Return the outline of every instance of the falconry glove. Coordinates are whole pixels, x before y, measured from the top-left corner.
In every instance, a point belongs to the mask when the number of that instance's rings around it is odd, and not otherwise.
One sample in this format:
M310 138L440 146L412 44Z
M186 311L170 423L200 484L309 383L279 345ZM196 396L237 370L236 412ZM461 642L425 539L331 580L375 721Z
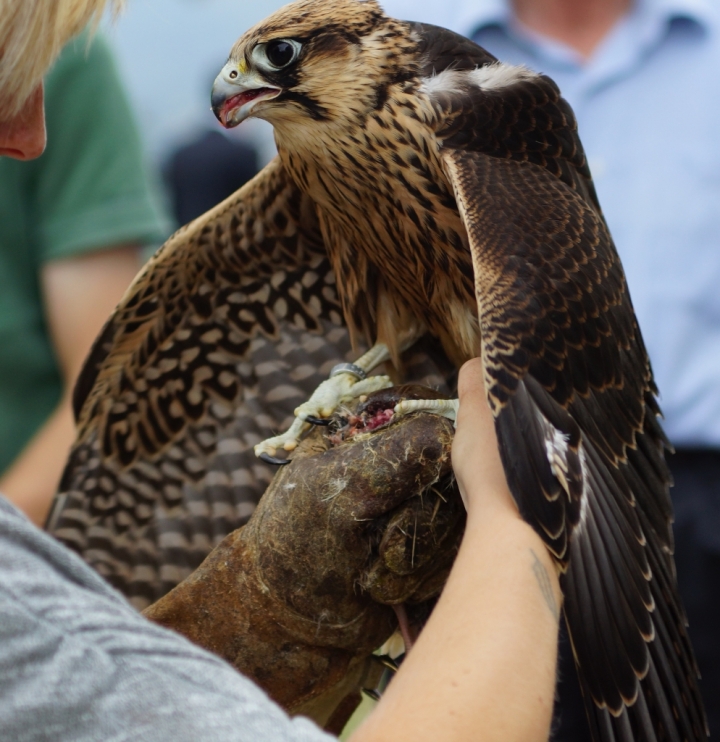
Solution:
M433 394L424 387L396 387L373 397L339 423L334 420L330 437L318 431L302 442L290 465L279 471L246 526L228 535L192 575L144 612L147 617L177 631L224 658L257 683L288 711L309 715L328 728L337 732L360 699L359 690L376 685L382 665L369 657L398 628L392 605L408 604L410 615L425 616L442 588L457 551L464 526L464 510L452 476L450 457L453 429L448 421L428 413L407 417L388 425L388 414L399 399Z

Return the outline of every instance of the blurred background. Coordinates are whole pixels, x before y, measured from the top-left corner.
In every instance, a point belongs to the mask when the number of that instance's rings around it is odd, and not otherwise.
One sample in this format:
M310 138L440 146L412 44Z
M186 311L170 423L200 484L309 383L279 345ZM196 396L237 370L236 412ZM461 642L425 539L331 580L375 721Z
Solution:
M257 0L253 3L234 0L145 0L128 3L119 19L107 19L103 31L115 55L117 64L139 127L150 171L157 176L166 207L178 226L189 222L235 191L258 172L276 153L271 125L252 118L230 132L223 130L210 110L210 91L213 81L225 62L232 46L242 33L285 3L281 0Z

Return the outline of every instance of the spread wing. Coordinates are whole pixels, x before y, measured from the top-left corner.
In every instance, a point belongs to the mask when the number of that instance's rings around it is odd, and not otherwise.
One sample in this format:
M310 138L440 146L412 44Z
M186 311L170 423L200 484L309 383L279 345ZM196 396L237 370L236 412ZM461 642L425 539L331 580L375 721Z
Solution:
M594 737L598 740L705 740L707 728L696 683L697 671L676 586L672 558L670 476L663 457L667 443L657 419L656 388L617 254L599 208L571 111L549 78L492 63L491 68L428 85L441 122L436 130L445 172L453 187L472 252L487 387L508 482L523 515L539 533L560 566L565 611Z
M141 609L156 600L187 576L222 538L247 520L274 473L255 457L252 446L291 424L294 409L311 395L336 362L355 358L335 290L335 281L319 231L313 203L294 186L277 159L233 196L174 235L136 279L94 345L74 392L78 431L47 529L79 554ZM453 371L437 346L427 338L404 354L406 377L441 387Z
M152 602L184 578L222 537L245 522L273 473L256 459L251 447L289 422L293 411L351 350L334 288L334 279L317 226L314 205L296 189L277 159L233 196L174 235L137 277L94 345L76 388L74 403L79 429L48 526L51 533L77 552L140 607Z

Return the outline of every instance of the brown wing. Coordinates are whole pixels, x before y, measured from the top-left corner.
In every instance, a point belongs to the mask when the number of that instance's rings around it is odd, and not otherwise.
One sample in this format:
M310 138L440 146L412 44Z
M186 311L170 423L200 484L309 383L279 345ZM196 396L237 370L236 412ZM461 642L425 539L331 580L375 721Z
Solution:
M539 165L581 195L586 202L600 214L600 208L585 154L578 133L574 113L554 82L545 75L533 74L529 80L519 77L513 83L478 85L468 73L464 80L457 79L445 89L436 86L430 96L437 113L435 133L446 150L476 151L502 159L510 159ZM500 65L497 59L483 48L468 39L446 29L426 24L412 23L407 26L419 39L416 53L419 60L419 74L424 81L446 71L470 73Z
M442 155L469 238L473 258L487 387L508 482L524 517L535 527L561 566L566 617L585 695L593 734L597 740L706 740L704 716L696 683L697 671L675 582L672 554L670 479L663 455L666 440L657 421L656 389L618 257L602 217L577 181L531 160L447 148Z
M351 350L335 293L334 280L317 227L314 205L299 192L276 160L233 196L174 235L135 280L95 344L76 388L75 402L79 428L49 525L50 532L76 551L140 607L159 597L196 567L216 542L247 519L272 472L255 459L251 445L277 432L331 368Z
M318 230L313 204L298 192L276 160L238 193L173 236L137 278L95 344L77 386L75 398L79 429L48 526L54 535L77 552L141 609L163 595L189 574L224 536L246 522L274 472L254 456L253 445L289 426L296 406L305 401L338 361L354 359L347 331L342 323L332 274ZM403 360L409 378L440 387L452 371L440 350L426 341L407 352Z

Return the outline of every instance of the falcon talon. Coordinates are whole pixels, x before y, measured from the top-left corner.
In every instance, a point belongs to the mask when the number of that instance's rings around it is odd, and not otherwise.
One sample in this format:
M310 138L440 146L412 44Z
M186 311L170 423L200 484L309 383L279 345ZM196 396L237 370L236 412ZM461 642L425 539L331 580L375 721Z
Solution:
M308 415L303 419L307 422L313 425L320 426L328 426L330 423L330 418L320 418Z
M263 452L258 455L259 459L268 464L277 466L286 465L291 463L291 459L282 459L275 457Z

